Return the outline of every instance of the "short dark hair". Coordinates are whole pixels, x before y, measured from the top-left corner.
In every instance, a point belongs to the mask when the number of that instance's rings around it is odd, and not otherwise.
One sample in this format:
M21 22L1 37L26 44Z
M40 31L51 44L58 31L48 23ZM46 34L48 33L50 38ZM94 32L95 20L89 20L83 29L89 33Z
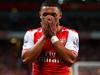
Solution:
M45 0L41 5L40 11L42 7L45 6L52 6L57 7L60 11L61 13L61 7L59 3L58 4L58 0Z

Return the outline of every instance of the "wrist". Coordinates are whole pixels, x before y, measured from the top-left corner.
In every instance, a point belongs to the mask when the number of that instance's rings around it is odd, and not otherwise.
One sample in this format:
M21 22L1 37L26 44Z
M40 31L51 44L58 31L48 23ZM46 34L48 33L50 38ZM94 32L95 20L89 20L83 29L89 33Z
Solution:
M59 41L58 37L55 35L51 37L51 41L52 43L53 44L58 41Z

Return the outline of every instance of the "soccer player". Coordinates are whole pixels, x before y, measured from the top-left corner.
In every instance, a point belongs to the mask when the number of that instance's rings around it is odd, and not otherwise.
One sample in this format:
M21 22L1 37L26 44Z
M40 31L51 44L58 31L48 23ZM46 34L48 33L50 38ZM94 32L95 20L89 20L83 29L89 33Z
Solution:
M32 74L35 75L69 75L70 73L70 67L75 61L78 55L79 45L79 40L78 33L74 30L72 30L60 24L59 20L60 20L62 16L62 12L60 7L59 4L55 3L54 0L48 0L44 2L43 2L41 6L39 14L41 21L41 27L36 29L31 29L27 31L24 37L24 41L22 53L22 58L23 62L28 64L31 63L32 63Z

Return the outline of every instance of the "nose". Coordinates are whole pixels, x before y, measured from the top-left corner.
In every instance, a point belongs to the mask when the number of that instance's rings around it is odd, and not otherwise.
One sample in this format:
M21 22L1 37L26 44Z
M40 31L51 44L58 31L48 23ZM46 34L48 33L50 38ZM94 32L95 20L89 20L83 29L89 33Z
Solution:
M46 17L49 22L52 18L55 18L53 16L49 15L46 16Z

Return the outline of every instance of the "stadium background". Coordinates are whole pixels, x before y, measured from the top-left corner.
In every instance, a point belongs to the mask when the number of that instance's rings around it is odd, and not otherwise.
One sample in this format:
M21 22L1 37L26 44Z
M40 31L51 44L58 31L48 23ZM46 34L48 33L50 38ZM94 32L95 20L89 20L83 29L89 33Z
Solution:
M23 37L27 29L34 28L36 28L40 26L40 20L38 15L38 11L41 3L43 0L5 0L0 0L0 75L30 75L30 65L23 64L20 57L22 45L23 43ZM77 59L77 61L87 61L85 62L92 61L99 62L100 60L100 0L58 0L58 1L61 5L63 13L63 16L61 20L60 20L63 25L68 27L76 29L79 33L80 39L80 48L79 55ZM99 74L97 75L100 75L100 71Z

